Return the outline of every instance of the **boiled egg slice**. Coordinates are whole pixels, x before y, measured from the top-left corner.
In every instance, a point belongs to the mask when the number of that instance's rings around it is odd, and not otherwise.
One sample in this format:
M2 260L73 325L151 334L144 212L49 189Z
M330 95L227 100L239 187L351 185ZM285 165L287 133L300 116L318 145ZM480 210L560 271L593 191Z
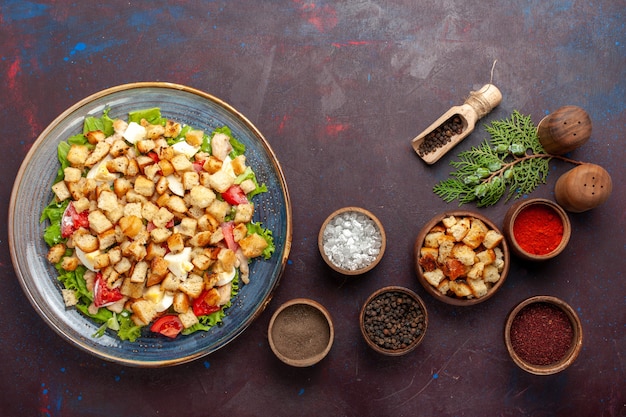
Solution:
M102 253L98 250L87 253L75 246L75 253L77 257L84 266L91 271L96 272L100 269L95 269L94 266L95 258Z
M231 282L234 278L236 274L236 269L234 268L230 271L224 272L220 272L217 274L218 276L215 286L222 286L227 284Z
M146 137L146 131L145 127L144 127L139 124L135 122L130 122L127 127L122 136L131 144L135 144L137 141L142 140Z
M174 296L170 292L166 292L161 289L160 285L157 284L149 287L144 290L143 297L148 300L153 302L155 305L155 310L160 313L168 309L173 303Z
M113 159L111 155L107 155L90 169L87 174L86 177L90 179L94 179L97 181L107 182L111 182L118 178L119 174L110 172L107 167L107 162Z
M193 265L191 262L191 247L185 247L181 252L175 253L169 253L164 256L164 260L168 263L168 269L177 277L182 280L186 279L189 272L193 270Z
M174 174L172 174L165 177L168 183L168 187L172 193L184 198L185 192L182 182L179 177L178 177Z
M183 154L189 158L191 158L199 151L200 147L190 145L185 141L184 140L174 144L171 146L174 150L175 152L179 154Z

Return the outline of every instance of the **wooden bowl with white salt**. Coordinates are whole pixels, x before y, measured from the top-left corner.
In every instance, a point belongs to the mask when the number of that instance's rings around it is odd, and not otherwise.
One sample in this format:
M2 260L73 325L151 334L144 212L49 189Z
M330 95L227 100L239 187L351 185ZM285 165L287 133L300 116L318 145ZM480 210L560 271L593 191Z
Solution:
M351 206L339 209L330 214L321 226L318 237L318 246L321 256L330 268L344 275L358 275L369 271L375 267L383 257L386 246L386 235L382 224L375 215L366 209Z

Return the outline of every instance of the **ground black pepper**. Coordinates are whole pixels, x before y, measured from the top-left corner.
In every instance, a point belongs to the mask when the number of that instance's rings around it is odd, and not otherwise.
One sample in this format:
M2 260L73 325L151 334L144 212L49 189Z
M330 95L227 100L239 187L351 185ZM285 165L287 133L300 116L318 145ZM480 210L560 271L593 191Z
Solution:
M366 334L373 343L384 349L391 350L405 349L413 343L423 332L425 319L424 314L418 303L408 295L397 291L391 291L380 294L365 306L363 323Z
M512 321L510 332L511 345L518 356L524 361L533 365L551 365L563 359L572 345L573 335L573 329L570 321L566 313L554 305L547 303L533 303L523 308Z
M426 135L418 148L418 155L423 156L432 152L448 143L453 136L461 134L463 130L463 124L461 118L457 115L451 117L438 127Z

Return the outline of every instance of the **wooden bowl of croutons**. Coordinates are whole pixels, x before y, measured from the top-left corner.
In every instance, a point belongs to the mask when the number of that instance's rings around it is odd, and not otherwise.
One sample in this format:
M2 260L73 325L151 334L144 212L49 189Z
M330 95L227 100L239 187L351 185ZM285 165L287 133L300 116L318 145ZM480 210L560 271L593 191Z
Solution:
M468 211L452 211L439 214L426 223L418 235L414 247L415 268L419 281L428 293L439 300L452 305L464 306L478 304L492 297L504 283L509 270L509 249L503 235L496 225L484 216Z

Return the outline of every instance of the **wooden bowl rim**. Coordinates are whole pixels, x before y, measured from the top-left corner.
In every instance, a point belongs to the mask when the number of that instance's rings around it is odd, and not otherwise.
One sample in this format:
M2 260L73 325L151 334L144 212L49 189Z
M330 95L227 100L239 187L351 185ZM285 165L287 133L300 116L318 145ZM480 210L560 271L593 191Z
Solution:
M414 350L417 346L421 344L425 336L428 326L428 314L425 303L419 295L413 291L405 287L394 285L393 285L380 288L369 295L365 302L362 305L359 317L359 325L363 338L369 347L377 352L387 356L402 356ZM364 327L364 318L366 306L378 296L387 292L400 292L407 295L417 302L421 309L424 316L424 326L422 332L412 343L412 344L403 349L393 350L382 348L371 341Z
M273 314L268 325L268 342L273 353L284 363L295 367L306 367L311 366L319 362L326 357L331 349L334 339L334 325L329 311L321 304L314 300L306 298L294 298L280 305ZM326 319L329 329L328 344L322 352L305 359L294 359L287 356L275 346L273 333L275 320L289 308L298 305L306 305L320 312Z
M543 198L532 198L518 202L509 208L505 216L504 227L505 236L512 250L515 254L523 259L534 261L542 261L551 259L563 252L567 245L571 236L571 222L565 210L558 204L551 200ZM560 243L554 250L546 254L540 255L530 253L524 250L517 242L514 236L513 227L518 216L522 211L532 205L543 205L552 209L559 217L563 225L563 235Z
M495 223L483 215L472 211L464 210L453 210L437 214L428 221L421 229L416 239L414 247L414 256L415 268L418 280L428 293L438 300L451 305L462 306L469 306L481 303L492 297L502 286L508 275L510 264L510 257L508 245L506 239L502 238L501 247L503 252L504 266L499 280L489 291L485 296L479 298L465 299L456 298L441 294L437 289L427 282L423 275L423 270L421 266L418 262L421 248L425 237L430 229L447 217L451 216L460 217L474 217L484 222L491 228L504 236L501 230L497 227Z
M583 336L582 322L572 307L566 302L558 297L547 295L538 295L527 298L516 305L508 314L505 321L504 332L504 339L506 348L513 362L520 368L530 373L537 375L551 375L562 371L571 365L578 356L582 348ZM543 366L530 364L522 360L517 354L513 348L510 336L510 330L514 319L523 308L536 303L544 303L553 305L565 312L569 319L574 333L573 338L573 342L567 354L559 361L553 364Z
M369 271L379 264L383 257L386 247L386 234L383 226L379 219L371 212L366 209L354 206L348 206L336 210L327 217L320 228L318 235L318 248L321 255L326 264L335 271L345 275L359 275ZM366 267L356 270L350 270L344 269L334 264L325 253L323 246L323 234L328 224L337 216L346 212L355 212L363 214L370 218L375 224L380 233L382 242L379 254L375 260Z

